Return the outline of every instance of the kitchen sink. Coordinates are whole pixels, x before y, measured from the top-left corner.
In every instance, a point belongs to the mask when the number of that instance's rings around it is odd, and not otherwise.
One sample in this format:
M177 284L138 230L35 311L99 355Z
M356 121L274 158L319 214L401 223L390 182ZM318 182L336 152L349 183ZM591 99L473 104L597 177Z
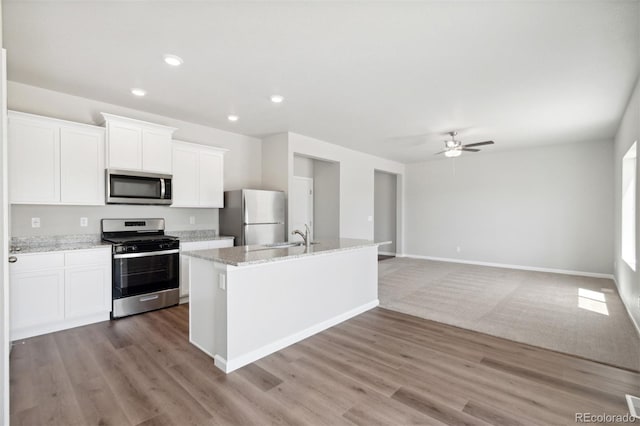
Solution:
M283 248L294 247L303 245L303 243L301 242L283 242L279 243L265 244L264 247L269 248Z

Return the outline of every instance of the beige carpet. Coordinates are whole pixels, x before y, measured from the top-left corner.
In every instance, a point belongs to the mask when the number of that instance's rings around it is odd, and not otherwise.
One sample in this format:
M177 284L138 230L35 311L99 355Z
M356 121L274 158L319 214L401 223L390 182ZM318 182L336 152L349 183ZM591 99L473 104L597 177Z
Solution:
M379 299L382 307L415 316L570 354L629 369L640 371L640 340L623 305L612 280L539 272L526 271L403 258L396 258L379 262Z

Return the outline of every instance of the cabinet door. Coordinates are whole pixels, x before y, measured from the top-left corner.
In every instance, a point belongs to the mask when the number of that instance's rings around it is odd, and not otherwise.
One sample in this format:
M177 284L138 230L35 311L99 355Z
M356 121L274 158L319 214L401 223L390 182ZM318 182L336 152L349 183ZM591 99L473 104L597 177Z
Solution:
M199 202L198 173L198 153L197 151L181 147L177 145L173 147L173 172L172 189L173 207L197 207Z
M61 199L62 203L86 205L104 205L105 201L104 188L105 169L104 162L104 132L96 130L68 128L62 127L60 133L61 171Z
M54 270L45 270L34 272L24 272L11 274L10 281L10 303L11 327L12 331L19 330L27 327L43 325L64 319L64 270L59 268Z
M150 172L172 174L172 141L170 132L145 129L142 132L142 170Z
M72 267L66 269L65 278L65 318L68 319L82 316L102 313L106 311L110 311L111 299L111 283L109 277L109 271L108 267L101 265L96 265L92 266Z
M199 180L199 206L204 207L209 207L220 208L224 207L223 196L223 154L215 153L204 151L200 155Z
M47 204L60 202L60 149L59 128L56 123L50 123L45 120L33 120L14 118L9 118L9 173L10 199L12 203L36 203Z
M109 123L107 129L107 136L108 152L109 156L108 163L109 168L119 169L142 170L142 129L136 126L117 123Z

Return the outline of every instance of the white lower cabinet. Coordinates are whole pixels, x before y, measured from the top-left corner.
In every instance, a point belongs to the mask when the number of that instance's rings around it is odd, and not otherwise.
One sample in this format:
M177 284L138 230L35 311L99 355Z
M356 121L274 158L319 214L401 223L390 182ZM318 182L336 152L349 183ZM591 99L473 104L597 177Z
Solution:
M211 249L229 247L233 247L234 243L234 238L229 238L227 239L213 240L207 241L185 242L181 242L180 247L180 251L190 251ZM180 293L181 303L188 302L190 273L190 257L182 255L180 257Z
M76 318L92 314L99 312L110 311L111 300L111 283L109 270L103 266L99 265L94 265L68 268L65 272L65 318Z
M109 319L111 308L111 247L94 249L44 253L16 254L17 262L10 265L10 292L11 340L21 339Z
M64 269L59 269L28 272L22 272L11 275L11 290L10 294L11 304L11 327L13 336L13 331L23 330L64 320Z

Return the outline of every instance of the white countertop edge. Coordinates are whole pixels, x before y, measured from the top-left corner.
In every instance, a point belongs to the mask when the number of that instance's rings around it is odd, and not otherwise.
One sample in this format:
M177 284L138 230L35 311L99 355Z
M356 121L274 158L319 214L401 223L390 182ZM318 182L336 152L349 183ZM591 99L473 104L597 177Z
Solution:
M362 240L363 243L348 247L340 247L312 253L301 253L256 260L242 262L238 262L221 258L216 258L200 255L199 253L212 250L224 250L224 248L218 249L194 250L181 252L184 255L200 259L235 267L244 267L276 262L289 261L308 257L332 254L338 252L374 247L391 243L391 241L385 241L379 242Z

